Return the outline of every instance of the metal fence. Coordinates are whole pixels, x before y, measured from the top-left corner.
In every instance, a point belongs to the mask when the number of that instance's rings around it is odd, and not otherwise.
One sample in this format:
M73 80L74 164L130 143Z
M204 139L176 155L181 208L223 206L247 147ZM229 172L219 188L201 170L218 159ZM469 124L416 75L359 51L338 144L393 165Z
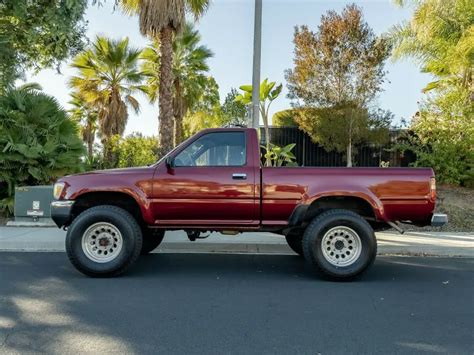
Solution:
M319 145L313 142L309 136L304 132L295 127L269 127L270 142L279 146L284 146L292 143L296 143L293 153L295 154L297 162L299 166L315 166L334 167L346 165L345 154L334 151L328 151ZM412 152L402 152L395 149L395 145L402 137L402 131L398 130L394 130L390 132L390 139L388 143L382 146L369 143L371 142L354 146L354 166L369 167L379 167L382 161L389 162L389 167L405 167L410 165L416 158ZM261 126L260 131L261 143L264 144L265 140L265 131Z

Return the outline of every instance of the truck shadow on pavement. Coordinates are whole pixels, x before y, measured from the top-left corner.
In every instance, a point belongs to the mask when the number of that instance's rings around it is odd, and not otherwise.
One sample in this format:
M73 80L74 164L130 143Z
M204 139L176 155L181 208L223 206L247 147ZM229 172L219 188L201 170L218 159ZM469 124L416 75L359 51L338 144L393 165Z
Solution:
M157 253L141 257L137 263L125 276L149 278L158 277L178 277L182 275L188 276L219 277L233 277L251 279L268 279L305 280L313 282L332 282L322 278L307 265L302 257L295 255L257 255L235 254L213 254L181 253L177 254L165 253ZM413 272L413 268L428 271L428 269L441 269L455 271L461 271L462 267L453 266L448 258L417 258L397 256L378 256L373 266L360 277L350 282L392 281L396 278L405 281L419 280L420 275ZM428 272L423 276L424 280L438 280L436 274ZM470 259L455 259L461 264L468 263L474 268L474 262Z

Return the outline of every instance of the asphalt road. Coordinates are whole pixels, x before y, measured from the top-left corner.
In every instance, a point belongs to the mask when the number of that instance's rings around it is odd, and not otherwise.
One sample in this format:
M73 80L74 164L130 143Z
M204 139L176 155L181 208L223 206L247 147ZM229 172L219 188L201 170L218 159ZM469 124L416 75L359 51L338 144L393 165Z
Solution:
M373 268L359 281L347 283L324 282L312 274L297 256L178 254L155 254L142 258L129 273L117 279L90 279L79 274L68 262L64 253L0 253L0 353L29 352L62 353L112 353L249 354L420 353L473 354L474 347L474 260L407 257L379 257Z

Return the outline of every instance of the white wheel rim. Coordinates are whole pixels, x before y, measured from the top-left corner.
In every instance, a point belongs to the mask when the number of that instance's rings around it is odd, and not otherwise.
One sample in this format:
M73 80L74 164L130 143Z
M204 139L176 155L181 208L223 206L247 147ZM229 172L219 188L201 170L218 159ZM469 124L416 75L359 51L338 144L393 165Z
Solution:
M339 226L332 228L326 232L321 241L321 246L324 258L331 264L335 266L342 267L349 266L356 262L361 253L362 246L360 236L352 229L345 226Z
M98 263L107 263L117 258L121 251L123 246L123 238L118 228L111 223L103 222L99 222L90 226L84 233L82 237L82 249L87 258Z

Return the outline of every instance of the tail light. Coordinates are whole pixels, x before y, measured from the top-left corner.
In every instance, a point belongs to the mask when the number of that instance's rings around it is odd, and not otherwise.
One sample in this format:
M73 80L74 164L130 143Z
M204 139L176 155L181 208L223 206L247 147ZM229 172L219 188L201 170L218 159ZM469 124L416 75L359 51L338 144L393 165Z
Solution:
M430 197L432 201L436 201L436 195L437 197L436 188L436 179L433 177L431 177L430 180Z

